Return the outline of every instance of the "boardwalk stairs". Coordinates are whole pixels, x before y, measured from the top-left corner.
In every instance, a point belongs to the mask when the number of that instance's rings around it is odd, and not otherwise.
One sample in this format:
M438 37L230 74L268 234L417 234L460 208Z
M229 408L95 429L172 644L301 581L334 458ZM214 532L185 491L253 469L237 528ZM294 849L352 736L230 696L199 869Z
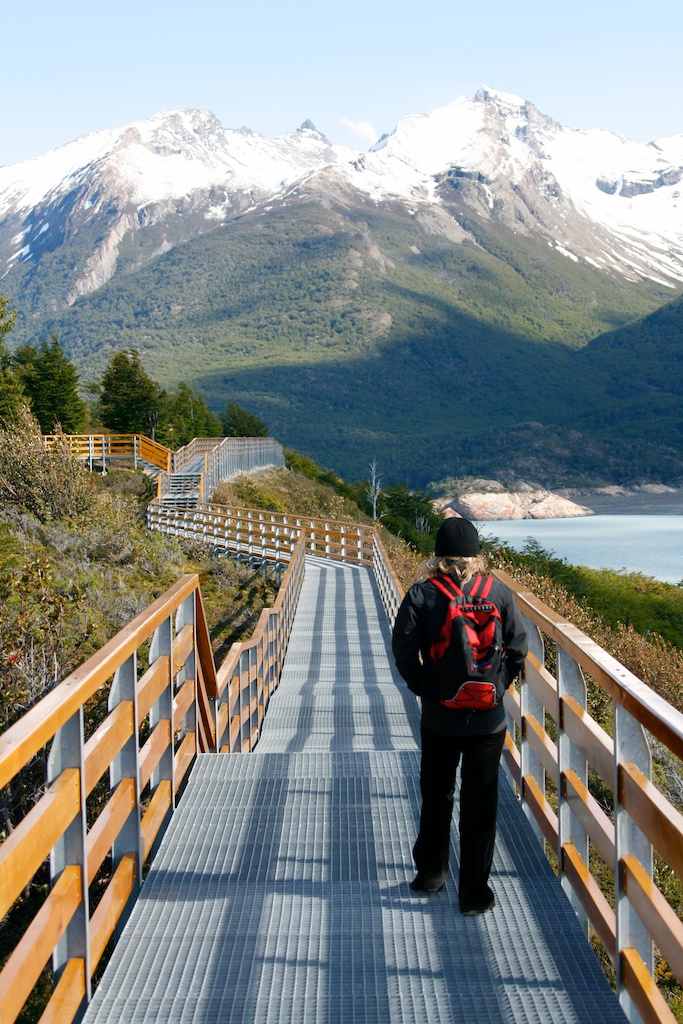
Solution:
M106 473L107 466L122 461L132 464L157 482L157 496L162 503L174 507L194 507L198 502L207 500L219 482L231 479L238 474L269 467L283 468L284 464L283 446L273 438L195 438L188 444L174 452L146 436L133 434L105 434L101 435L45 435L42 442L47 446L66 445L75 457L85 461L90 469Z
M171 474L168 481L168 487L161 496L162 505L182 508L194 508L200 500L202 489L202 477L204 469L204 458L197 458L182 470Z

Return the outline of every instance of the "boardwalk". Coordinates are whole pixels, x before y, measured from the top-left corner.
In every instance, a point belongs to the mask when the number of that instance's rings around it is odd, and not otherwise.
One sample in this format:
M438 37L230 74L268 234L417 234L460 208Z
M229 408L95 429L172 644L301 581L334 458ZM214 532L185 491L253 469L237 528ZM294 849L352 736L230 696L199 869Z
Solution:
M407 887L413 873L410 852L419 811L418 705L395 674L389 651L389 633L370 570L307 558L306 576L280 687L271 700L261 741L253 755L200 756L138 901L85 1018L87 1022L217 1022L397 1024L499 1022L605 1022L625 1019L509 786L502 777L500 831L492 881L498 901L494 911L480 918L461 918L457 901L457 829L453 829L452 876L438 896L416 898Z

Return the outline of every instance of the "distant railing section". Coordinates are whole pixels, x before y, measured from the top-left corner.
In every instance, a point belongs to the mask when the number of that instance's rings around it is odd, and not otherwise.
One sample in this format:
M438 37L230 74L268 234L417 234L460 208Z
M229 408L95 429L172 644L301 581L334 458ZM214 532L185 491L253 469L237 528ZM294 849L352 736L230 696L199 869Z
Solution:
M339 521L205 503L189 508L166 507L158 499L148 506L148 525L169 535L200 540L217 550L228 552L250 564L271 562L279 569L282 563L289 561L299 537L303 537L307 553L372 566L374 559L375 535L372 527Z
M663 793L653 785L648 732L678 759L683 759L683 716L579 630L501 572L496 574L512 587L527 624L531 644L521 687L507 691L505 701L508 718L505 758L527 814L556 857L562 883L588 936L590 925L616 968L618 997L630 1021L675 1021L654 980L654 946L658 948L679 982L683 983L683 923L653 880L653 847L680 881L683 877L683 816ZM609 736L588 713L585 671L614 701L614 737ZM589 791L589 767L611 792L614 803L613 820ZM591 864L603 862L614 879L615 897L613 908L591 871ZM556 676L546 668L544 637L555 645Z
M91 978L118 923L123 920L142 883L143 869L174 810L177 794L197 751L216 750L213 704L217 680L196 576L185 576L0 736L0 789L10 785L20 790L28 762L48 746L46 791L6 836L0 847L0 920L8 913L49 857L50 891L0 972L0 1019L7 1024L16 1019L51 957L56 988L41 1020L67 1023L79 1014L91 995ZM86 737L84 710L87 704L88 722L94 713L90 702L101 689L109 687L108 702L90 736ZM138 661L144 644L146 669L138 671ZM106 792L97 783L108 773ZM93 911L90 903L95 891L99 897Z
M157 498L161 498L169 490L171 474L164 470L160 470L157 476Z
M92 471L95 463L100 463L105 472L107 462L117 459L132 459L136 467L139 461L149 464L167 472L171 471L172 452L162 445L143 435L133 434L65 435L43 435L43 442L48 447L52 447L56 444L66 444L74 457L85 460Z
M264 438L228 437L226 438L197 438L176 452L173 461L173 472L181 472L199 458L203 459L202 479L200 490L200 501L206 501L220 482L232 478L241 472L247 472L268 467L283 468L284 464L283 446L273 438L269 437Z
M173 454L172 472L182 472L190 464L200 457L206 456L222 442L223 438L194 438L192 441L180 448Z
M302 537L295 544L288 567L273 607L263 611L252 637L248 640L233 644L227 657L217 672L216 735L219 753L252 751L258 740L270 695L279 683L305 570L305 545Z
M75 457L86 461L91 471L98 464L105 473L108 462L119 459L132 459L135 468L141 463L158 469L157 496L161 497L170 490L170 476L174 473L181 473L194 463L200 462L198 491L200 501L208 499L219 482L233 478L240 473L271 467L282 468L284 464L283 446L273 438L265 437L196 438L175 453L144 435L130 434L66 435L43 435L43 442L48 447L64 443Z
M396 616L404 595L404 591L392 566L378 533L374 530L373 545L373 569L383 605L392 630Z

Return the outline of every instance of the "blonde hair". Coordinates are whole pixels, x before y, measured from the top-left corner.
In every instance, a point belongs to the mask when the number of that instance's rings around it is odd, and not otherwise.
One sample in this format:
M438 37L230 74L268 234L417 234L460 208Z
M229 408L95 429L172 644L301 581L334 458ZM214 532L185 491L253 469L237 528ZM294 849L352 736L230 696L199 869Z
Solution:
M472 556L435 556L425 563L421 568L418 581L422 581L431 577L441 575L453 575L457 576L461 584L467 583L474 575L486 573L488 568L487 560L482 554Z

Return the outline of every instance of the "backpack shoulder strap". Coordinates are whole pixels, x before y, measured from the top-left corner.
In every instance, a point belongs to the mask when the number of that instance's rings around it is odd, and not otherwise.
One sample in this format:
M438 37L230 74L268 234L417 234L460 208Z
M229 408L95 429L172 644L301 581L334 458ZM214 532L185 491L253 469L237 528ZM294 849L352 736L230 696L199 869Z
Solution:
M484 599L487 598L493 585L494 579L490 576L483 576L478 574L474 578L473 584L469 592L469 596L473 597L477 596Z
M429 579L437 588L451 600L458 597L462 597L463 593L457 585L448 577L433 577Z

